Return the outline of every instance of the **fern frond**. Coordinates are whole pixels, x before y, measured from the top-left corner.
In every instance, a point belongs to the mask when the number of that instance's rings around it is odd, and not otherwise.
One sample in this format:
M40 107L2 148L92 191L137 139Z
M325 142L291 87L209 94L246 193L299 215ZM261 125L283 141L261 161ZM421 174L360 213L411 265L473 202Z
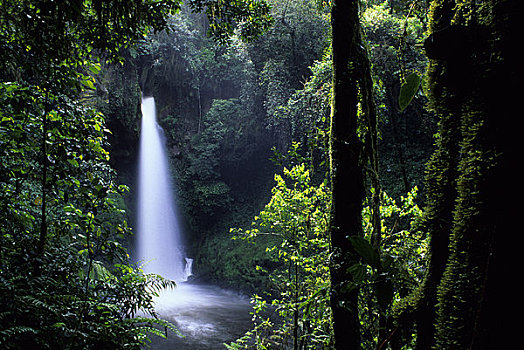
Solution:
M165 333L158 329L153 327L140 327L143 333L153 334L162 338L166 339L167 337Z
M92 270L90 276L91 280L110 281L115 281L116 277L108 270L102 262L98 261L94 261L93 263Z
M22 303L22 305L30 306L38 310L45 310L56 315L58 312L55 308L44 301L32 296L28 295L19 297L18 298Z
M105 309L110 311L114 313L118 313L121 311L121 307L119 305L111 303L103 302L92 302L90 306L93 308L99 309Z
M167 330L170 330L175 334L179 336L183 336L174 324L166 320L157 318L141 317L136 317L132 318L125 321L125 322L130 323L140 323L152 325L157 325L162 327Z
M162 275L150 273L145 275L148 288L151 292L159 292L166 289L172 289L176 288L177 285L176 285L175 281L165 278Z
M0 320L6 319L8 315L9 316L13 314L13 312L11 311L3 311L5 312L0 312Z
M77 302L81 300L78 296L67 294L55 294L53 295L49 295L47 298L52 301L64 303L68 303L72 304Z
M29 333L34 334L38 334L38 331L30 327L22 326L14 326L0 331L0 340L1 338L3 342L7 339L20 334Z

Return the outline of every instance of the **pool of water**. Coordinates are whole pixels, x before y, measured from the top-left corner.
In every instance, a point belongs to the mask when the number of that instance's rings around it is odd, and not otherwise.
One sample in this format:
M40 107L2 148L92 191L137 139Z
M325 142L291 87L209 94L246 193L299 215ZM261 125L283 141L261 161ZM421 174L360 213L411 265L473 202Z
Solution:
M210 285L180 284L176 289L164 292L156 301L156 309L160 317L170 321L177 326L184 337L169 333L167 340L152 335L151 350L206 350L225 349L224 343L229 343L244 335L252 326L251 315L251 305L248 297Z

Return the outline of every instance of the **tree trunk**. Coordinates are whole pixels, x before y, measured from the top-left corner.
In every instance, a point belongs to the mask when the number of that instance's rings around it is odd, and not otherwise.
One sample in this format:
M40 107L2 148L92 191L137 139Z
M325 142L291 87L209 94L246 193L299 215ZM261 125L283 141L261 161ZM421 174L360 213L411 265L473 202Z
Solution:
M427 204L423 225L424 229L430 234L429 259L429 266L420 293L416 296L415 309L415 315L417 338L417 350L430 349L434 341L436 308L437 302L437 287L441 280L448 258L449 237L452 229L453 213L456 196L456 182L457 166L459 159L460 118L461 108L464 98L464 92L456 83L456 68L447 62L438 60L431 60L428 69L429 104L439 118L439 135L436 140L437 147L428 164L426 180ZM438 9L433 8L434 18L430 24L433 31L438 31L447 26L450 16L451 4L448 0L445 5Z
M371 234L370 243L381 256L381 251L382 226L380 209L381 205L382 192L379 173L378 129L378 120L373 91L373 80L371 70L371 65L367 51L361 50L359 85L362 98L362 110L365 117L368 129L366 133L366 151L370 169L369 174L371 185L373 192L371 197L372 221L373 230ZM373 289L377 302L379 310L378 320L377 349L391 331L389 328L387 311L391 304L393 296L393 286L391 281L383 276L382 264L378 264L375 271L376 276L382 276L375 281Z
M427 349L431 346L436 349L488 349L513 348L507 311L521 305L522 297L508 298L512 279L505 274L519 263L515 244L505 245L506 241L513 242L516 236L507 218L519 216L516 206L502 206L518 194L505 188L505 183L516 183L519 137L522 133L522 121L511 118L521 97L522 69L516 47L519 19L522 15L522 1L515 0L483 2L468 1L434 0L431 9L431 36L426 40L425 48L430 61L428 73L430 101L441 121L437 150L428 166L428 206L425 223L431 238L431 261L417 309L417 349ZM505 295L499 295L499 290L504 290Z
M41 259L44 253L47 236L47 199L48 185L47 181L48 165L49 165L47 153L48 131L48 114L50 111L49 93L46 94L45 105L42 117L42 131L41 152L42 166L41 189L41 200L40 221L40 229L37 252L37 256ZM36 263L39 270L39 262Z
M333 313L334 340L336 349L360 349L360 331L358 313L358 288L347 271L349 267L358 262L359 258L347 237L362 235L361 211L364 194L361 155L362 146L357 135L357 109L358 99L357 78L359 50L361 50L361 41L358 11L358 0L334 0L331 13L333 57L333 97L331 119L330 152L330 163L332 187L332 200L330 230L332 249L331 282L331 305Z

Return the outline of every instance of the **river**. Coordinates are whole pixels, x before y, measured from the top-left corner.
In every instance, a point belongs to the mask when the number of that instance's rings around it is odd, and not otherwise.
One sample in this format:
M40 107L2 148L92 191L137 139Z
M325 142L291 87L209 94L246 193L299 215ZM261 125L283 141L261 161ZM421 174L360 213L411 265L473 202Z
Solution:
M249 298L220 288L216 286L180 283L175 290L164 292L156 301L156 310L160 317L170 321L177 326L184 337L180 337L174 334L168 334L167 340L156 336L152 336L151 350L206 350L225 349L224 343L229 343L244 335L252 326L251 315L252 310Z

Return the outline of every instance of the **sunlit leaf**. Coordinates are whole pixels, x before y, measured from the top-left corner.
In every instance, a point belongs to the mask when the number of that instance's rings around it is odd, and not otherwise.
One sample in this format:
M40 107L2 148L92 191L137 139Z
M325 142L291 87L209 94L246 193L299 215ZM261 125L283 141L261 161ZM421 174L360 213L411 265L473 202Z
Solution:
M404 111L407 107L417 92L420 85L421 78L417 73L413 72L406 77L405 83L401 85L399 96L399 107L400 111Z

